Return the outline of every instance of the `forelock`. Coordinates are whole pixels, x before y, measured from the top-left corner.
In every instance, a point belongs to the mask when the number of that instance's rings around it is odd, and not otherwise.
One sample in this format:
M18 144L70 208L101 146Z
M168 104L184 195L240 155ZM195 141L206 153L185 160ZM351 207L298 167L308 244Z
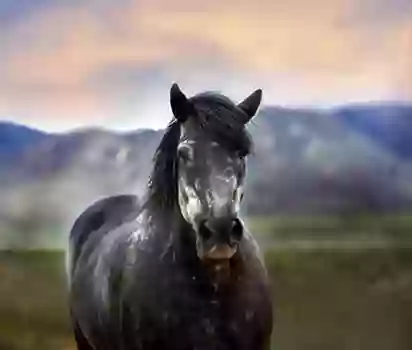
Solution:
M205 132L211 139L230 151L235 151L245 155L249 154L252 149L252 140L243 123L244 117L244 113L235 103L225 96L214 92L207 92L193 96L191 100L194 104L197 114L194 119L194 123L198 126L200 130Z

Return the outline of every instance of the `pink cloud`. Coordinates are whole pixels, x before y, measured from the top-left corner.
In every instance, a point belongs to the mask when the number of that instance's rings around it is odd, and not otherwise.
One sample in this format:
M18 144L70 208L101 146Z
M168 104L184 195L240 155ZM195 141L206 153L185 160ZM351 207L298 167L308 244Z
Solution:
M163 96L172 80L179 77L188 82L200 79L189 87L202 90L206 87L209 74L216 88L230 88L229 93L239 96L244 93L235 86L266 84L266 102L278 102L280 97L273 92L290 89L293 101L312 101L343 100L357 96L361 99L391 98L395 97L412 99L411 79L412 71L412 25L411 21L385 22L383 31L375 22L372 27L363 23L344 21L348 13L353 13L356 2L316 0L312 2L297 0L287 2L234 0L198 2L186 0L166 1L154 0L126 1L104 13L91 6L56 7L35 13L0 35L0 49L4 58L0 64L0 114L30 117L37 122L49 121L58 115L68 123L68 118L82 119L84 123L105 123L120 113L118 93L158 96L156 89L161 88ZM149 70L166 72L162 82L150 84L151 76L125 83L124 79L105 80L105 73L109 68L123 66L142 71ZM104 88L90 82L97 74ZM279 75L292 78L278 81Z

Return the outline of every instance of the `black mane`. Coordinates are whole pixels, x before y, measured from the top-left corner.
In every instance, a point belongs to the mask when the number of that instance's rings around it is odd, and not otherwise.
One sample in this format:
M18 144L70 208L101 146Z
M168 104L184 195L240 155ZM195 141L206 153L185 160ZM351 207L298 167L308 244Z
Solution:
M155 207L160 209L164 209L173 207L177 200L177 148L180 136L180 123L174 119L168 126L164 135L155 153L153 160L154 166L149 181L147 198L143 207Z
M252 148L252 140L242 121L245 117L244 112L240 109L227 97L215 92L204 92L189 99L194 105L197 115L192 119L207 136L232 152L238 152L239 156L243 157L249 154ZM180 137L180 123L177 119L173 119L169 124L161 141L155 153L153 161L154 165L149 182L146 204L147 205L161 209L171 209L177 202L177 193L178 189L177 182L177 149Z

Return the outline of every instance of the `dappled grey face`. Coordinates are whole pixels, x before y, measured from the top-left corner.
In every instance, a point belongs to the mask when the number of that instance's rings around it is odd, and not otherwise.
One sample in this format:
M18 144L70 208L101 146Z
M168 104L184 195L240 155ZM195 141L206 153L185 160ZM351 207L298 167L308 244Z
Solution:
M182 214L186 221L196 227L202 221L210 218L221 219L230 217L237 218L243 193L243 185L245 174L245 159L235 152L229 152L216 142L205 140L187 138L183 137L178 147L179 166L179 203Z
M245 157L250 149L250 144L247 138L244 127L253 118L261 102L262 92L259 88L240 103L236 105L224 98L199 96L188 99L180 89L177 84L173 84L170 93L171 109L177 121L181 123L181 131L180 140L177 148L178 162L177 167L178 177L178 197L180 210L184 219L190 224L196 233L196 245L198 256L203 260L218 262L227 261L235 255L243 235L243 225L238 216L243 193L243 186L245 175ZM211 129L207 128L212 125Z

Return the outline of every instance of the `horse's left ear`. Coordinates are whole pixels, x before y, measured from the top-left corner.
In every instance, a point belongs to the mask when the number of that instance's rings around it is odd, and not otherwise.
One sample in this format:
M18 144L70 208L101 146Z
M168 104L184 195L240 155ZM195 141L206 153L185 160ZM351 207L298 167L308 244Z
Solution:
M245 112L248 118L244 121L245 124L249 122L256 113L258 109L262 99L262 90L258 89L236 106Z
M194 114L195 112L194 108L191 102L180 89L177 83L174 83L170 90L170 103L173 114L177 120L181 122L185 122L189 116Z

